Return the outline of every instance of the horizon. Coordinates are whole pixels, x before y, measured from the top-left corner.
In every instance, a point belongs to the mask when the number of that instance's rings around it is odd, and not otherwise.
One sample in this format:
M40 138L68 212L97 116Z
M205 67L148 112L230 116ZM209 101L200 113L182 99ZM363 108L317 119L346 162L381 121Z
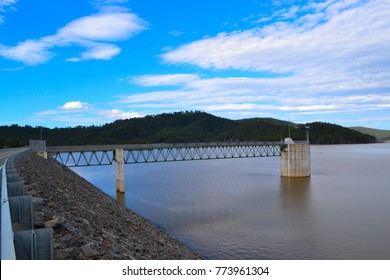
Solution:
M52 1L0 0L0 125L12 125L53 128L102 125L121 119L126 119L180 111L200 111L232 120L248 118L274 118L280 120L290 119L294 123L324 122L349 127L359 126L390 131L390 35L390 1L377 0L265 1L222 1L198 1L106 0Z

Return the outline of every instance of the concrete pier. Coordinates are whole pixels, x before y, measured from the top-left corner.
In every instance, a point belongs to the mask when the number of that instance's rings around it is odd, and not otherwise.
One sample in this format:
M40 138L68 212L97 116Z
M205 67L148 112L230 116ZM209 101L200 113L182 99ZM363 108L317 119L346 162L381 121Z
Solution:
M122 148L116 148L114 151L114 157L116 164L116 188L117 192L125 193L124 174L124 149Z
M287 142L281 149L281 169L280 167L282 177L307 177L311 176L310 148L310 143L298 144Z

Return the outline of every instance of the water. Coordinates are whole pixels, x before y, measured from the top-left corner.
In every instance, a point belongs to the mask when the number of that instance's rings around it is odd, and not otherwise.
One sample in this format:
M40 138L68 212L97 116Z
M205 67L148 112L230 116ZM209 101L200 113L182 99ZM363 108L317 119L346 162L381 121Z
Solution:
M234 159L126 165L126 191L125 202L128 207L159 226L191 248L207 258L214 259L390 259L390 144L311 146L312 174L311 178L291 179L280 177L280 158L264 158ZM116 197L115 184L115 166L74 168L76 172L112 196Z

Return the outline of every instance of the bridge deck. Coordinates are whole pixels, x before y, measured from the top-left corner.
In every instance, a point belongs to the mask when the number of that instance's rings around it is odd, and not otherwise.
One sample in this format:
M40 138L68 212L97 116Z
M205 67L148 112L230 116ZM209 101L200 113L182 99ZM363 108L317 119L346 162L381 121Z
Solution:
M86 146L72 146L48 147L46 151L62 164L71 167L82 166L111 165L115 160L115 151L119 149L123 151L124 164L179 161L217 159L255 157L263 157L280 156L280 147L285 143L281 142L210 142L208 143L179 143L169 144L165 143L151 144L108 145Z
M244 146L262 146L273 145L280 146L285 143L281 141L255 141L251 142L208 142L186 143L161 143L139 144L125 144L103 145L92 145L70 146L47 146L47 153L72 152L80 152L103 151L112 151L119 148L126 150L150 149L177 148L184 148L207 147L221 147Z

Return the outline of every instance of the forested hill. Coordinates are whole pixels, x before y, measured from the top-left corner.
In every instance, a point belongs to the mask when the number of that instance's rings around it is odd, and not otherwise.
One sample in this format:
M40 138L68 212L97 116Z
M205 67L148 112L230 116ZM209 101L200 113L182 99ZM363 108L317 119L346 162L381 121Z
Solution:
M191 142L226 141L278 141L289 136L289 122L268 118L254 118L238 120L231 120L196 111L197 112L184 112L168 113L124 120L119 120L100 126L79 126L71 128L55 128L51 129L43 127L20 126L16 125L6 126L0 126L0 147L12 147L28 145L29 139L40 139L41 135L47 142L47 146L64 145L122 144L137 143L156 143L163 142L168 143ZM310 142L314 144L338 144L375 142L375 137L333 124L318 122L303 124L310 127ZM300 124L290 124L291 137L295 140L305 140L305 133L296 127Z
M358 131L362 133L371 135L376 137L376 138L379 142L390 141L390 130L385 130L375 129L364 127L351 127L351 129Z

